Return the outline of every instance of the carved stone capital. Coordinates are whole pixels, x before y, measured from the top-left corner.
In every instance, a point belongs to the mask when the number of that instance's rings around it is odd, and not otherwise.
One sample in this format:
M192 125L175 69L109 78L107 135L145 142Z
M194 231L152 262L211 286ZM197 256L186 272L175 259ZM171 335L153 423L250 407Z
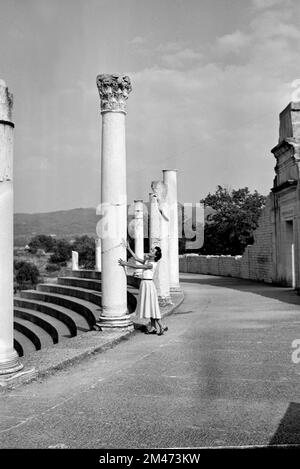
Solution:
M109 111L114 112L121 112L126 113L126 101L130 92L132 91L132 88L130 78L127 76L105 74L97 75L97 79L96 81L100 97L101 107L101 112L105 112Z

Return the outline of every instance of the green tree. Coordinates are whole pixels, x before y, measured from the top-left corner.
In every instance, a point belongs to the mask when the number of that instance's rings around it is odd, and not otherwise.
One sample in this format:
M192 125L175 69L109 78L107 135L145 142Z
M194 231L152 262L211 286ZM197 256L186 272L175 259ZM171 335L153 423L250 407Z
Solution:
M84 234L83 236L75 238L75 241L72 246L73 250L78 252L79 262L81 267L88 269L95 269L95 239Z
M37 235L32 238L31 239L29 243L30 252L34 254L39 250L37 249L42 249L47 252L49 252L53 251L55 247L56 241L53 237L41 234L40 234L38 235Z
M253 231L258 227L258 220L267 198L255 190L252 194L247 187L235 190L229 190L219 185L214 195L210 193L200 202L204 203L205 207L210 207L212 213L207 217L204 230L204 244L201 250L201 254L212 254L219 255L223 254L232 255L239 255L243 253L247 245L253 244Z
M72 248L70 242L65 239L60 239L56 241L56 242L53 254L50 257L49 262L53 264L67 265L66 264L66 263L71 257Z
M26 284L30 284L35 285L38 283L39 279L39 271L38 269L33 263L24 261L15 261L14 264L14 274L16 282L20 285Z

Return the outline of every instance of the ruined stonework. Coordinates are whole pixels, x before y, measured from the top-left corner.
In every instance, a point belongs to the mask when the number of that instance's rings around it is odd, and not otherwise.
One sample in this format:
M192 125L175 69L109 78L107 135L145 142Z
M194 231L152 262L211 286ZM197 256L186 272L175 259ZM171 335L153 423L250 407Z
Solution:
M254 244L248 246L242 256L234 256L226 255L220 256L206 255L186 255L180 257L180 271L223 276L242 278L256 280L271 283L272 281L273 258L272 241L273 237L272 226L272 202L271 197L268 197L266 205L262 212L259 221L259 225L257 229L254 233Z
M300 290L300 180L299 173L300 151L300 103L291 103L280 113L279 143L271 150L276 160L274 183L259 221L259 225L254 234L254 244L247 247L243 256L182 256L180 260L180 271L185 272L191 272L224 276L229 276L255 280L287 286Z

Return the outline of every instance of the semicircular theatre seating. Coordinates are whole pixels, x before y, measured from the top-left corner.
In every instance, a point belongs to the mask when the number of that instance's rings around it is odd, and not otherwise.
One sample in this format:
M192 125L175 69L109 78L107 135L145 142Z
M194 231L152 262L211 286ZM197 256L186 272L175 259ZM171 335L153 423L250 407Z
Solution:
M36 290L24 290L20 292L20 296L15 296L14 301L14 348L20 356L26 355L42 348L56 344L62 340L68 339L92 329L100 315L101 309L101 272L89 270L72 271L72 276L58 277L56 283L46 283L38 284ZM128 282L127 301L129 313L133 313L136 307L138 290L138 285L129 279Z

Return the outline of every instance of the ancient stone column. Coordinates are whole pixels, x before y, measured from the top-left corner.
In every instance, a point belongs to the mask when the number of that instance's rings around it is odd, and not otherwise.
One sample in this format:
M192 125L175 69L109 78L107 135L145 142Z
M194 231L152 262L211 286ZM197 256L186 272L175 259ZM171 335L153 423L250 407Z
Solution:
M127 308L127 281L125 269L117 264L119 257L126 261L127 255L125 241L127 237L127 208L126 175L125 121L126 109L126 101L132 89L129 77L117 75L98 75L97 80L97 85L100 97L102 118L101 199L102 213L105 221L101 226L102 254L102 311L98 323L99 327L133 327Z
M75 271L79 270L79 265L78 252L76 251L72 251L72 270Z
M153 249L156 245L160 247L160 213L158 207L157 200L157 196L153 193L149 193L149 229L149 249Z
M151 188L152 186L153 193L151 197L150 212L150 231L151 235L150 243L151 241L150 247L158 246L161 248L162 256L158 264L154 278L154 282L158 293L159 302L160 306L164 306L172 304L170 293L169 270L169 207L167 201L167 187L162 181L152 181ZM151 223L155 224L151 229Z
M13 373L23 368L17 353L14 349L13 316L13 286L14 282L13 265L13 133L14 125L12 121L12 114L13 98L8 89L4 81L0 79L0 375Z
M144 256L144 228L143 205L143 200L134 200L134 228L135 248L135 252L136 256L143 260ZM142 269L136 271L136 275L142 275Z
M167 200L169 208L169 214L170 218L169 225L169 265L170 287L171 292L181 291L179 283L179 260L178 237L178 212L177 189L177 170L163 170L163 180L167 187Z
M101 272L101 238L97 237L95 240L95 270L99 272Z

